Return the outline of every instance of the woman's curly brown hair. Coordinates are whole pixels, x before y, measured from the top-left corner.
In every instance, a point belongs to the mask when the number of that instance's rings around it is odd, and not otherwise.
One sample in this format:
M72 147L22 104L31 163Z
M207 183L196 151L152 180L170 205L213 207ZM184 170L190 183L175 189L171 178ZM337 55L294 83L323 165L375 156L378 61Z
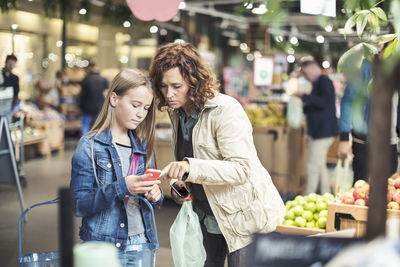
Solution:
M169 43L159 48L156 55L153 60L150 70L150 77L152 80L157 96L160 100L158 104L158 109L161 110L161 107L166 106L167 102L161 92L160 86L164 73L169 70L178 67L182 76L189 86L188 97L191 102L193 111L199 112L205 105L206 101L214 97L216 92L219 88L219 83L214 78L209 67L202 62L198 53L193 45L189 43Z

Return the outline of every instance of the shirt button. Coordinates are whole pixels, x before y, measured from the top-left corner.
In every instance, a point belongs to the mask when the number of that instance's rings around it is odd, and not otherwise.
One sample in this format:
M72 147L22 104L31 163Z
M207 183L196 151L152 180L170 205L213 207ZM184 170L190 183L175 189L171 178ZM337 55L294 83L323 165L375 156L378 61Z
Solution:
M118 165L119 166L121 166L120 162Z
M116 243L116 247L118 248L122 245L119 243L120 242Z
M107 165L108 168L111 168L111 164L109 162Z
M120 225L121 228L124 228L125 226L124 222L123 224L122 222Z

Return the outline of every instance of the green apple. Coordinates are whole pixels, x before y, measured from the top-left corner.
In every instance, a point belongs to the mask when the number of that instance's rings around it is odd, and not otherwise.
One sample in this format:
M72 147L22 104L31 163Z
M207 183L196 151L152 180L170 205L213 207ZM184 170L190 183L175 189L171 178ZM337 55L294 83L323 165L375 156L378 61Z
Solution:
M328 211L326 210L321 210L319 214L319 217L325 217L326 218L328 214Z
M315 193L311 193L307 195L307 196L309 200L309 201L316 202L319 195Z
M295 197L295 201L297 201L297 204L300 205L305 205L303 204L307 203L303 196L299 195Z
M318 228L323 229L327 228L326 227L327 219L326 217L320 217L317 222L317 224Z
M307 222L305 227L308 228L314 228L315 226L315 225L314 221L311 221Z
M285 225L292 226L296 226L295 222L292 220L286 220L282 223Z
M286 202L285 205L286 209L290 209L293 205L293 201L290 201L290 200Z
M307 210L303 212L302 217L308 221L312 221L313 219L313 213L311 211Z
M335 201L335 197L330 193L327 192L323 194L323 196L326 202L330 203Z
M316 211L317 207L317 205L313 202L308 202L305 207L305 210L308 210L312 212L313 213Z
M306 223L306 220L302 217L296 217L295 222L296 226L301 227L305 227Z
M319 213L317 212L313 214L314 220L317 221L318 221L319 217Z
M294 220L295 218L295 214L293 209L291 209L287 211L285 217L286 220Z
M294 212L295 216L301 216L304 210L302 206L300 205L298 205L294 207Z
M327 208L327 203L324 201L320 201L322 202L318 202L317 205L317 210L319 211L326 210Z

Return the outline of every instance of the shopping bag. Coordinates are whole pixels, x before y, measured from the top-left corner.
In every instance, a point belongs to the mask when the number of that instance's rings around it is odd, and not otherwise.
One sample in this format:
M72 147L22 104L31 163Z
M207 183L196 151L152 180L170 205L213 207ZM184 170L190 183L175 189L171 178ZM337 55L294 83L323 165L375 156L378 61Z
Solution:
M200 225L197 214L193 210L191 201L185 201L182 206L170 230L170 240L173 259L175 267L203 267L206 259L206 253L203 244L203 238Z
M338 198L339 197L345 192L351 189L353 184L354 177L352 169L350 167L351 159L352 158L348 157L343 160L339 159L335 168L333 172L332 181L335 190L335 194Z
M287 105L287 112L286 114L288 126L292 128L299 128L301 125L303 118L303 107L301 99L295 96L291 96Z

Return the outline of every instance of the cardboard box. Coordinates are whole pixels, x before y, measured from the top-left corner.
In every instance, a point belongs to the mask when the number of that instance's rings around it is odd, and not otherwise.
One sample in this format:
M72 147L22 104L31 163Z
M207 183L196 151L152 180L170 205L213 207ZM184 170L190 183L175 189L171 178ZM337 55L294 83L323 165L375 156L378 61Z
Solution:
M328 203L328 209L327 226L326 228L327 232L348 229L355 229L355 237L363 237L366 232L366 226L368 215L368 207L362 206L341 204L335 203ZM387 210L387 218L400 218L400 211L396 210Z

